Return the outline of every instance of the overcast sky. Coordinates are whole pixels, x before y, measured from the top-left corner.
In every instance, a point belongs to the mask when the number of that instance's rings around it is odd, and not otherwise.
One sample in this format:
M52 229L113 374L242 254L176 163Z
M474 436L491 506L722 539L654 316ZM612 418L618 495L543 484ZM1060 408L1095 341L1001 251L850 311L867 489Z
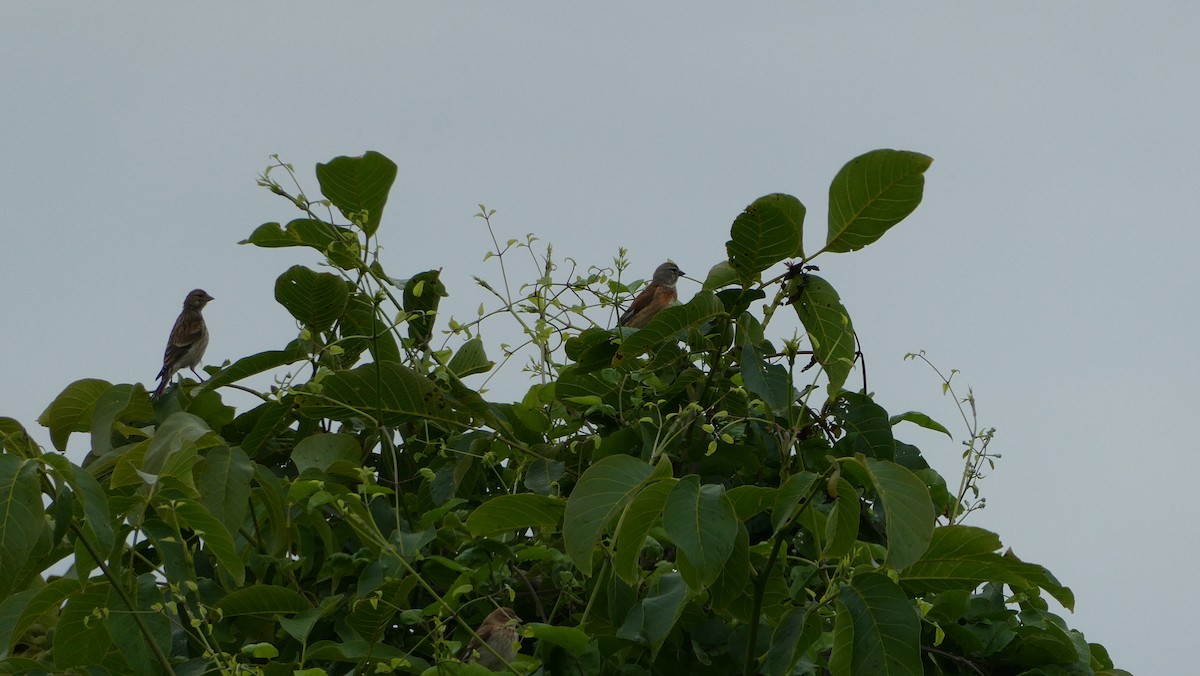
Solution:
M273 298L273 278L308 254L236 245L262 222L291 220L298 212L254 183L276 152L315 190L314 163L378 149L401 167L379 236L393 277L441 266L454 312L466 318L485 297L469 280L473 274L499 279L475 205L497 209L494 224L502 238L535 234L584 266L609 264L618 246L626 246L641 278L668 256L697 279L722 258L731 220L753 199L771 192L793 193L808 206L809 250L823 242L828 182L847 159L882 146L932 155L922 207L867 250L816 260L849 309L867 354L871 388L890 413L919 409L962 431L932 372L902 356L921 349L978 397L982 424L997 427L998 466L982 485L989 507L967 522L994 530L1023 558L1045 565L1077 593L1077 609L1067 622L1108 647L1117 665L1139 674L1172 673L1195 660L1187 637L1197 603L1196 448L1190 429L1198 414L1197 299L1200 209L1197 205L1200 5L1184 2L936 3L858 7L843 3L603 3L603 10L547 3L357 3L329 9L290 3L224 4L3 3L0 7L0 235L0 415L15 417L49 443L35 419L66 384L83 377L152 384L170 326L187 291L200 286L216 297L205 312L212 335L207 363L283 346L297 329ZM902 430L954 482L960 446L948 439ZM497 391L524 387L515 369ZM76 437L69 452L78 461L87 439ZM684 279L684 299L700 287Z

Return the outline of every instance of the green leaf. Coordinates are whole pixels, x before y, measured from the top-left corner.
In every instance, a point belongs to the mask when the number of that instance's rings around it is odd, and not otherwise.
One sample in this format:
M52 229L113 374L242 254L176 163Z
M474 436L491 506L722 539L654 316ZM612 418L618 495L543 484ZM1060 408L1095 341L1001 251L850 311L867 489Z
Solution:
M607 456L596 462L582 474L567 502L563 523L565 551L578 568L586 575L591 575L593 557L600 534L637 493L643 482L652 475L653 467L637 458L623 455Z
M727 259L718 263L711 268L701 288L706 291L715 291L722 288L736 284L740 282L739 276Z
M630 586L636 586L639 580L640 558L648 534L661 517L668 495L677 482L674 478L647 484L629 503L622 515L615 534L615 553L613 563L613 571Z
M738 523L732 550L717 578L709 588L712 606L719 611L723 611L748 599L746 590L752 578L749 547L749 533L743 524Z
M448 365L450 371L460 378L475 374L489 372L495 363L488 360L482 340L478 338L472 338L463 344L453 356Z
M390 328L392 321L384 316L377 307L373 298L360 291L352 294L340 321L341 345L345 351L341 363L349 365L356 363L363 351L368 349L376 361L402 361L395 334Z
M920 204L924 185L924 173L933 161L930 157L914 152L883 149L869 152L850 161L837 174L830 185L828 238L824 250L832 252L846 252L860 249L877 240L890 228L910 214Z
M797 661L821 635L821 620L820 615L813 606L792 608L773 633L766 659L766 673L773 676L787 676L793 673L793 669Z
M333 373L322 381L321 395L303 394L298 398L302 411L310 417L348 421L363 420L365 416L378 417L377 423L391 428L412 420L424 420L459 425L467 423L470 417L456 410L454 401L430 380L407 367L393 362L377 362L364 365L352 370Z
M226 617L246 615L256 615L269 616L277 614L293 614L308 610L312 607L302 595L290 588L273 585L255 585L233 591L216 602L213 606L222 612Z
M1018 587L1036 586L1043 588L1067 608L1073 609L1074 597L1070 590L1060 585L1043 567L1023 562L1015 557L1000 555L1001 541L996 534L980 528L958 525L938 527L933 532L929 547L919 560L901 571L900 583L914 594L936 593L954 589L971 591L988 581Z
M738 521L745 521L771 507L778 491L772 487L743 485L729 489L726 493L726 498L734 508Z
M115 542L115 533L113 527L113 518L110 512L107 494L104 489L90 473L72 463L64 456L52 453L42 455L42 460L53 469L53 473L65 481L71 487L82 506L84 517L82 525L85 532L102 552L110 552Z
M441 298L448 297L448 293L440 278L440 270L429 270L415 275L406 282L403 292L403 307L407 316L409 338L416 347L425 347L432 338L437 312Z
M948 429L925 414L914 411L911 411L892 416L889 421L893 427L901 422L910 422L923 428L942 433L953 439L953 435L948 430Z
M792 257L803 257L802 227L806 209L799 200L789 195L776 193L761 197L748 206L734 221L731 228L731 238L726 244L729 263L744 284L755 281L761 272L779 261Z
M201 504L190 500L182 499L173 502L172 509L182 526L194 530L201 538L207 547L237 586L245 583L245 566L237 552L235 544L229 530Z
M114 435L120 439L125 436L116 428L133 422L154 419L154 411L141 385L118 384L105 390L94 403L91 425L91 454L102 455L112 450Z
M772 518L773 534L777 534L788 524L792 521L800 510L807 505L816 489L815 484L818 477L814 473L805 471L790 476L778 490L772 508Z
M467 518L466 525L471 534L476 537L532 528L556 530L563 516L566 505L562 499L551 496L528 494L501 495L488 500L475 509Z
M5 598L28 582L25 575L17 574L24 571L25 566L38 555L38 544L46 527L46 520L41 498L41 490L37 462L0 453L0 571L5 571L0 577L0 599Z
M66 387L45 410L39 417L38 422L49 429L51 440L57 450L65 451L69 435L74 432L90 432L92 413L97 401L103 393L112 387L111 383L98 379L82 379L74 382Z
M397 175L397 165L379 152L369 151L359 157L338 156L326 164L316 164L316 174L322 193L349 219L360 223L363 230L368 236L373 236L380 224L390 189Z
M200 501L212 515L222 522L231 533L242 527L249 508L251 491L251 482L254 472L253 466L246 454L239 448L220 446L210 449L194 468L194 472Z
M837 482L836 496L833 508L827 521L825 534L826 542L821 556L826 559L836 559L851 552L857 540L860 520L860 498L852 485L845 478L839 478Z
M848 457L860 453L868 457L886 460L895 460L896 443L892 433L892 426L885 410L865 394L844 391L839 393L833 404L833 413L846 434L835 444L834 449L840 457Z
M95 621L95 616L103 616L96 610L110 608L115 593L107 582L88 584L83 590L73 595L63 610L57 626L57 631L70 640L55 640L53 654L54 666L60 669L98 665L104 663L106 654L113 648L114 638L109 632L106 622ZM127 667L122 660L121 665Z
M328 246L343 239L343 234L348 232L347 228L336 226L316 219L296 219L283 226L277 222L265 223L254 230L249 238L238 243L251 244L266 248L273 248L299 246L308 246L323 252Z
M935 514L928 490L924 483L910 471L893 462L868 458L862 458L852 461L865 469L883 507L886 526L888 549L885 564L894 569L903 569L919 560L927 549L931 540L935 524Z
M25 458L37 457L41 455L41 449L29 436L25 428L15 419L7 417L0 417L0 450Z
M793 400L793 390L792 381L787 369L780 365L766 363L748 335L743 344L741 358L741 372L746 388L758 396L774 411L779 412L785 410Z
M349 300L349 292L346 281L331 273L319 273L299 265L290 268L277 279L275 287L275 298L293 317L305 327L315 332L327 331L342 316Z
M680 479L668 496L663 513L663 525L667 533L699 577L690 581L685 574L685 581L696 591L713 583L733 548L738 522L733 508L725 498L723 487L715 484L700 485L698 476L693 475Z
M829 380L830 395L834 395L841 389L854 365L856 350L855 334L851 320L837 293L826 280L811 274L803 274L789 281L788 294L800 320L805 328L817 362L823 367Z
M686 304L669 307L661 311L644 327L633 332L625 338L618 352L626 356L636 356L648 351L654 347L694 328L698 329L707 322L725 314L723 306L712 292L700 291Z
M47 613L55 612L62 607L66 601L81 590L82 586L78 580L71 578L58 578L38 587L32 586L10 596L0 604L0 649L10 649L15 639L20 637Z
M561 647L576 655L581 655L588 650L590 640L588 634L580 628L556 626L539 623L527 623L523 627L530 637Z
M360 463L363 453L358 441L349 434L322 433L312 435L301 440L292 451L291 460L301 474L311 468L325 473L336 462L342 461L356 465Z
M668 573L659 578L657 586L645 599L638 601L628 614L617 633L617 637L650 646L654 655L674 627L682 613L687 597L687 588L679 573Z
M294 341L287 349L276 351L267 351L244 357L223 368L199 386L206 390L212 390L276 368L307 360L309 354Z
M832 653L829 666L834 676L866 674L877 674L891 676L920 676L923 672L920 654L920 620L911 602L888 576L877 573L866 573L855 576L851 582L843 586L838 595Z

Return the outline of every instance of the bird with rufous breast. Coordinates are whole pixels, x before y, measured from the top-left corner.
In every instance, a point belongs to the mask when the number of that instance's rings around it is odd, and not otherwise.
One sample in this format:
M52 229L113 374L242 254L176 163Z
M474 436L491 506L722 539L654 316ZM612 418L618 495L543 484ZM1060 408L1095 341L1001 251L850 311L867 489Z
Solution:
M619 319L618 326L634 328L643 328L663 309L676 302L678 298L676 283L679 277L685 274L674 262L669 261L660 265L655 271L651 281L635 298Z
M512 662L516 655L519 647L520 637L518 630L520 619L512 608L502 607L491 612L476 629L475 634L459 656L463 660L470 660L495 672L503 671L508 663ZM480 639L488 645L485 647Z

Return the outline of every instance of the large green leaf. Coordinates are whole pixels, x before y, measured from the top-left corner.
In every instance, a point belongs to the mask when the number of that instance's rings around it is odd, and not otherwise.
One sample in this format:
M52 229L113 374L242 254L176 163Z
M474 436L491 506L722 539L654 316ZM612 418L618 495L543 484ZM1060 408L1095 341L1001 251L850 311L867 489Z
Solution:
M920 620L912 603L892 580L885 575L874 572L856 575L850 583L843 586L838 595L832 652L829 665L831 671L835 676L869 674L881 676L918 676L923 673L920 654Z
M589 634L580 628L574 627L555 626L541 623L527 623L523 627L530 637L561 647L576 655L581 655L587 651L590 639Z
M221 437L210 429L204 420L187 412L177 412L168 417L150 440L141 458L137 453L128 453L117 465L113 473L112 486L139 485L144 482L151 483L162 477L172 477L194 495L195 491L193 468L199 460L199 450L224 445Z
M473 536L493 535L506 532L521 531L531 528L557 530L565 509L565 502L557 497L527 493L512 495L502 495L488 500L474 510L466 520L466 526Z
M482 340L477 337L465 342L455 353L447 366L454 375L460 378L475 374L488 372L494 366L494 362L488 360Z
M357 241L348 228L337 226L317 219L296 219L283 226L276 222L265 223L254 230L250 237L239 244L252 244L260 247L269 248L304 246L310 247L325 253L336 243L347 243Z
M826 524L824 548L821 553L823 558L834 559L848 554L856 544L860 520L860 498L851 483L840 477L836 483L836 494L834 504Z
M367 236L374 235L380 224L390 189L397 175L397 165L379 152L369 151L359 157L338 156L326 164L316 164L316 175L323 194L349 219L360 223Z
M245 566L238 553L230 531L200 503L185 499L173 502L172 510L182 527L189 528L196 532L237 586L245 583Z
M110 633L108 624L95 619L104 616L103 610L114 607L117 596L108 582L95 582L73 596L63 609L56 630L71 639L55 641L53 653L54 665L59 669L69 669L73 667L94 667L105 663L105 658L114 646L115 637ZM127 671L130 667L121 659L118 665L109 662L109 667L118 666L120 671ZM123 612L128 612L128 608L121 608Z
M315 332L328 330L342 315L346 308L349 298L347 283L339 277L331 273L319 273L297 264L285 272L276 280L275 291L276 300L299 322L305 327Z
M920 559L927 549L931 540L935 524L935 514L931 497L925 484L914 473L893 462L861 457L853 461L865 470L883 507L886 526L888 549L885 564L894 569L903 569Z
M365 416L376 417L379 424L392 427L413 420L426 420L462 426L469 421L469 416L455 408L455 402L430 380L410 368L394 362L378 362L364 365L349 371L336 372L323 380L320 394L304 394L298 398L304 413L311 417L345 420L362 420Z
M749 205L734 221L731 228L731 237L726 246L729 262L744 284L754 281L763 270L784 259L803 255L802 228L806 209L799 200L789 195L776 193L759 198Z
M798 316L806 331L816 360L824 369L829 380L830 395L834 395L841 389L854 365L856 350L856 342L852 322L837 293L829 283L816 275L804 274L790 280L788 290L789 296Z
M619 353L626 356L636 356L693 328L698 328L717 317L724 315L724 307L713 293L706 291L700 291L686 304L666 308L657 314L646 326L626 337L619 349Z
M358 467L363 454L358 440L350 434L321 433L306 437L300 441L292 451L290 459L301 474L310 469L326 472L336 463L341 462Z
M26 458L32 458L41 455L41 450L28 434L27 430L17 420L7 417L0 417L0 450Z
M936 593L954 589L970 591L989 581L1007 584L1014 587L1042 587L1070 610L1074 605L1074 597L1070 590L1057 582L1043 567L1023 562L1010 555L1000 555L1001 541L996 534L980 528L958 525L935 528L929 546L921 559L901 571L900 581L904 588L916 594Z
M224 386L254 375L308 359L308 352L301 347L298 342L293 341L285 350L268 351L255 354L239 359L223 369L201 384L201 388L209 390Z
M566 505L563 526L565 550L577 567L586 575L591 575L593 557L600 534L637 493L643 482L652 475L654 468L646 462L631 456L616 455L606 457L596 462L583 473L571 494Z
M112 387L111 383L98 379L80 379L68 385L45 410L39 417L38 422L49 429L51 440L57 450L65 451L69 435L74 432L90 432L92 414L96 403L103 393Z
M777 534L793 519L800 510L807 506L812 497L818 490L816 486L817 475L811 472L804 471L790 476L779 489L774 498L771 519L773 533Z
M407 315L409 337L415 346L422 347L428 344L432 338L437 312L441 298L449 296L447 290L441 281L439 270L429 270L415 275L406 281L403 292L403 307Z
M883 149L869 152L852 160L843 167L831 182L828 207L829 219L827 242L823 250L834 252L845 252L857 250L877 240L890 228L910 214L920 203L924 185L924 173L933 161L930 157L914 152Z
M118 384L105 390L95 402L92 414L91 427L91 454L102 455L112 450L114 436L121 440L125 436L116 429L126 424L153 419L154 411L141 385Z
M776 628L772 636L766 659L765 672L773 676L787 676L791 674L796 663L821 634L821 617L815 606L793 608Z
M746 589L751 583L753 570L750 563L749 534L744 524L738 523L732 550L716 579L709 588L712 606L719 611L731 608L747 600Z
M395 331L391 327L391 320L383 316L383 312L376 306L372 297L360 291L351 294L346 310L341 317L340 331L341 339L340 346L346 351L342 359L342 364L353 365L364 350L369 350L376 361L401 361L401 355L397 344Z
M107 494L97 480L87 471L73 464L64 456L53 453L46 453L41 459L52 468L55 475L65 481L75 493L75 498L82 506L84 518L81 525L88 536L101 552L109 552L115 543L115 534Z
M896 443L892 433L892 426L885 409L876 403L866 394L844 391L839 393L833 404L833 413L845 435L835 444L834 449L839 457L848 457L860 453L868 457L886 460L894 460Z
M209 449L193 470L200 501L212 515L222 522L232 534L241 528L248 512L254 468L245 452L235 447L220 446Z
M639 579L640 557L645 545L646 536L661 517L668 495L677 482L673 479L665 479L645 486L629 503L622 515L615 536L615 553L613 563L615 573L630 586L636 586Z
M0 599L4 598L29 581L18 574L38 553L38 543L47 524L42 504L37 462L0 453L0 572Z
M741 372L746 388L761 398L773 410L777 412L785 410L793 400L793 387L791 378L786 368L777 364L770 364L765 361L749 335L747 335L742 347L741 358Z
M725 499L723 487L715 484L701 485L697 476L692 475L679 480L669 494L663 513L663 524L665 530L697 575L698 579L690 579L685 567L685 580L695 591L704 588L714 581L733 548L738 522L732 505Z
M726 498L734 508L736 514L739 521L745 521L771 507L775 499L777 488L762 486L742 485L729 489L726 493Z
M646 598L639 601L631 610L617 633L617 637L650 646L654 654L669 635L682 614L687 598L687 588L679 573L668 573L659 578L657 586Z
M213 606L227 616L254 615L270 616L278 614L292 614L309 610L312 606L299 592L287 587L260 584L234 591L217 601Z

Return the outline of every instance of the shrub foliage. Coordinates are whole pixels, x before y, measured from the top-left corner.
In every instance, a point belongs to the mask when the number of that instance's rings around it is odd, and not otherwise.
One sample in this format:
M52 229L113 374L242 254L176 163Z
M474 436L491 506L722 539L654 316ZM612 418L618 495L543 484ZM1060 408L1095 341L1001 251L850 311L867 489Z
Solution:
M832 179L826 244L812 255L803 250L804 205L793 196L772 193L751 203L733 222L724 261L709 271L699 292L637 330L611 328L613 316L641 285L626 279L624 253L608 268L561 266L530 239L494 244L503 283L479 282L493 301L468 323L438 315L446 290L436 269L396 278L384 270L376 238L397 166L379 153L337 158L315 168L322 199L306 198L290 166L276 163L259 181L300 210L299 219L259 226L244 244L315 249L325 263L320 270L297 265L279 275L274 294L300 328L291 343L209 369L205 382L185 380L153 404L143 386L86 379L71 383L40 417L57 451L40 448L16 420L0 418L0 670L6 673L491 673L458 657L482 618L498 607L514 607L522 620L523 649L507 668L518 674L883 674L1116 673L1106 653L1049 611L1043 593L1070 609L1074 598L1047 570L1004 551L997 535L962 523L983 451L970 441L964 478L955 490L894 432L905 423L949 433L925 414L891 415L873 400L854 369L861 358L849 314L832 283L816 274L815 257L867 247L918 207L930 158L914 152L877 150L853 159ZM491 402L484 386L499 367L523 360L531 385L520 401ZM521 331L519 344L487 344L482 331L505 316ZM508 264L519 253L539 266L536 281L513 288ZM80 465L62 454L71 435L91 446ZM258 403L240 412L224 401L235 392ZM274 377L268 392L246 385Z

